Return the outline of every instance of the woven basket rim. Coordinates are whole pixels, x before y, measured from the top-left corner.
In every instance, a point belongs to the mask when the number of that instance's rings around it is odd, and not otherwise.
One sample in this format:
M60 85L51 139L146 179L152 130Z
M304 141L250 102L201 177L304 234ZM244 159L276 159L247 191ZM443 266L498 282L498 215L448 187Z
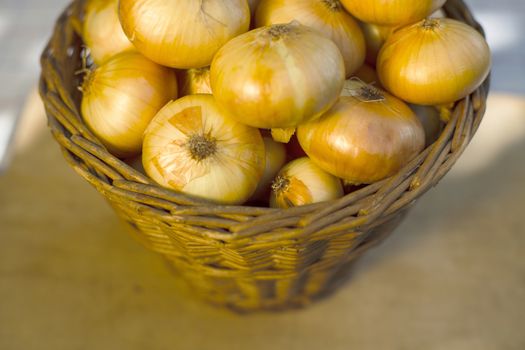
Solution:
M65 52L56 52L57 41L73 41L63 37L66 26L78 27L83 0L75 0L63 13L57 21L52 38L41 56L42 73L40 83L40 93L45 105L51 132L61 147L65 158L78 173L105 195L128 196L129 201L137 201L151 205L153 209L138 207L147 215L162 215L158 211L170 209L163 215L191 223L195 218L195 225L201 227L200 234L219 240L232 240L273 232L280 234L288 228L301 227L303 234L312 234L335 223L340 223L347 228L374 228L386 219L413 204L415 200L437 184L450 169L463 152L480 125L484 112L491 76L471 95L456 103L451 115L451 119L437 141L428 147L395 175L365 187L336 200L287 209L217 204L162 187L109 153L83 123L78 106L72 92L65 87L63 71L66 67L60 67L58 56L72 54L69 47L63 47ZM447 16L467 23L484 35L483 29L473 17L462 0L449 0L443 8ZM225 223L202 222L198 219L207 217L220 218Z

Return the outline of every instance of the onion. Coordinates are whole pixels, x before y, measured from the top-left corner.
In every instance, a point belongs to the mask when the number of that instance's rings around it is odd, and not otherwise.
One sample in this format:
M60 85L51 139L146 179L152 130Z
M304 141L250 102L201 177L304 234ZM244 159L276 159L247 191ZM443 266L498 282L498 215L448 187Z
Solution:
M136 51L128 51L115 55L93 71L87 73L81 88L83 95L81 106L82 115L87 125L114 156L129 157L140 153L144 131L151 120L155 115L168 101L177 97L177 84L175 72L169 68L163 67L149 60Z
M443 6L446 0L355 0L341 0L345 8L353 15L362 21L377 24L391 26L403 25L416 22L428 16Z
M440 109L433 106L410 105L411 109L413 110L420 121L424 129L425 134L426 146L433 144L439 137L443 129L444 124L441 120L440 115Z
M120 0L119 12L123 30L139 51L152 60L160 64L180 69L197 68L208 66L218 49L229 40L248 30L250 21L250 11L246 0Z
M326 171L353 184L366 184L376 182L394 174L404 165L421 152L425 144L423 127L410 108L400 100L372 86L354 81L353 96L342 96L338 103L322 117L315 121L299 126L297 132L299 141L306 154L319 166Z
M344 62L337 46L330 40L318 34L311 29L296 22L286 24L276 25L260 28L244 34L232 40L222 47L213 60L211 67L211 84L213 92L219 103L231 112L238 121L259 128L290 128L318 117L333 105L341 92L344 82Z
M429 19L396 31L386 42L379 55L377 69L382 85L391 92L407 102L424 105L442 105L451 103L463 98L474 91L485 79L489 72L491 63L490 50L485 40L476 30L461 22L446 18L444 19Z
M265 169L262 177L252 198L254 199L267 200L271 189L272 182L277 174L286 162L286 149L284 144L276 142L270 137L262 137L265 145Z
M341 181L337 178L329 174L320 168L306 156L295 160L287 164L279 173L272 185L272 194L270 200L271 207L287 208L305 205L320 202L332 200L342 197L344 193Z
M204 68L200 68L192 69L181 71L179 75L180 91L180 97L194 94L211 94L212 92L210 84L210 71L208 66Z
M371 65L375 67L380 50L388 38L394 31L396 27L381 26L369 23L361 22L360 23L361 28L364 35L366 46L366 62Z
M199 94L186 96L165 106L155 117L145 132L143 150L143 165L148 175L162 186L170 188L192 195L209 199L217 203L230 204L242 204L254 193L265 167L265 152L264 143L258 130L236 122L230 117L229 113L218 105L212 95Z
M361 81L365 83L377 86L379 85L379 78L376 72L373 68L366 64L354 73L353 77L345 81L345 86L341 94L343 96L348 96L352 94L353 86L354 88L356 78Z
M365 53L365 43L363 35L357 23L343 8L339 0L262 0L256 12L256 27L289 22L293 20L297 20L302 24L311 27L334 42L340 50L344 58L346 75L348 76L354 72L364 63Z
M85 7L85 15L83 23L83 39L86 45L89 47L91 56L94 62L99 65L115 54L122 52L129 49L133 49L133 46L124 33L121 26L118 15L118 0L87 0Z

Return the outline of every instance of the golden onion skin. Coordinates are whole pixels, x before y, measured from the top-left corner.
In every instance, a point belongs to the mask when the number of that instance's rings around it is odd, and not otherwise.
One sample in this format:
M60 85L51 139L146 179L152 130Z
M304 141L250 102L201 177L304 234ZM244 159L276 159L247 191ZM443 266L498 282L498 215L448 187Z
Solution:
M424 129L425 133L426 146L430 146L432 144L438 139L441 134L443 130L444 124L440 117L440 109L434 106L409 105L412 110L413 110L420 121Z
M341 94L343 96L347 96L351 94L355 82L355 78L356 78L367 84L370 84L379 87L380 83L379 82L379 78L376 71L370 66L365 64L360 68L353 74L352 78L345 80L345 86Z
M121 157L129 157L139 154L141 150L143 133L150 121L163 106L169 101L177 98L177 80L174 70L159 65L146 58L136 51L126 51L112 57L85 77L82 87L83 96L81 104L82 115L87 125L112 154Z
M364 63L365 53L365 40L362 31L358 24L344 9L339 0L262 0L260 3L256 13L256 26L259 27L282 23L286 23L296 20L302 24L312 28L333 41L339 48L343 56L345 64L346 76L350 76L354 72Z
M272 184L272 193L270 199L270 206L276 208L280 208L284 209L337 199L343 196L344 192L341 180L325 171L319 167L307 157L303 157L294 160L284 166L279 172Z
M416 22L430 15L445 4L446 0L341 0L344 7L353 15L360 20L364 22L388 26L395 26L404 25Z
M125 33L138 50L153 61L163 65L179 69L200 68L210 64L215 53L229 40L248 30L250 22L250 11L246 0L120 0L119 11L120 19Z
M273 180L277 174L286 163L286 149L285 144L274 141L271 137L265 136L263 139L265 146L265 169L262 177L252 198L255 200L267 201L271 189L271 185Z
M96 64L100 65L109 58L123 51L134 49L133 45L126 36L122 29L118 15L118 0L87 0L85 7L85 15L83 23L83 40L90 50L91 57Z
M265 168L265 146L259 130L237 123L230 117L228 112L219 106L212 95L200 94L198 95L189 95L167 104L153 119L145 132L143 148L143 165L148 175L162 186L223 204L241 204L250 198L257 186Z
M198 94L211 94L212 92L210 82L210 71L208 66L203 68L199 68L180 71L178 75L179 79L179 92L180 98L187 95Z
M345 73L343 58L336 45L330 40L318 34L313 30L296 22L287 24L270 26L257 29L244 34L232 40L222 47L213 60L211 67L211 83L213 94L224 108L228 109L238 121L251 126L265 129L280 128L290 128L318 117L334 104L343 88Z
M388 38L394 31L396 27L381 26L369 23L360 22L360 26L362 30L365 39L366 47L366 56L365 60L369 65L376 66L377 60L378 55L382 47Z
M383 47L378 57L377 71L383 86L389 91L398 97L410 103L424 105L443 105L452 103L465 97L474 91L486 78L489 73L491 65L491 57L490 50L484 38L473 28L461 22L451 19L428 19L396 31L388 40Z
M299 126L297 132L299 142L306 153L316 164L326 171L353 184L369 184L383 179L396 173L408 162L422 151L425 143L425 137L423 127L413 112L405 103L389 94L367 86L372 93L361 93L357 89L353 96L343 96L335 106L318 120ZM368 95L380 95L383 99L375 100Z

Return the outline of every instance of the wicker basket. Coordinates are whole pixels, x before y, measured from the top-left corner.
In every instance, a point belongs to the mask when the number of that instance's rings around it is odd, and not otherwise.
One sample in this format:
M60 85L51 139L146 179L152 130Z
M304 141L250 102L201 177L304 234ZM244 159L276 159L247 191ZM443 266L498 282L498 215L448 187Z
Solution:
M58 19L53 35L41 58L42 71L40 93L46 108L49 126L68 163L106 198L121 218L131 225L133 234L148 248L165 256L197 293L211 302L240 310L279 309L301 306L332 291L347 274L352 262L370 248L379 243L393 231L418 197L437 184L459 158L476 131L483 117L489 84L488 80L472 95L456 104L449 122L438 140L392 178L370 185L336 201L283 210L242 206L222 206L195 199L163 188L110 154L85 126L79 112L80 93L77 88L82 78L77 72L81 67L82 42L75 29L81 21L82 1L75 1ZM444 9L447 16L463 21L482 31L462 0L449 0Z

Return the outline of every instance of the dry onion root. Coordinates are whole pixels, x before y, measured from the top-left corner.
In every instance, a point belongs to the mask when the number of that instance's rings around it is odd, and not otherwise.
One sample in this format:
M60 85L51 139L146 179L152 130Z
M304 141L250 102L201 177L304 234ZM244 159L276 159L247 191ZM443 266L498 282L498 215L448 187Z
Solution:
M326 171L353 184L369 184L383 179L394 174L413 158L422 151L425 143L425 137L423 127L411 109L402 101L374 87L355 80L350 96L343 96L335 106L318 120L299 126L297 132L299 141L306 154L319 166Z
M491 64L490 50L484 38L473 28L461 22L451 19L427 19L407 27L397 30L387 41L379 53L377 71L383 86L389 91L398 97L410 103L424 105L444 105L452 103L465 97L479 87L488 75Z
M211 65L211 84L213 93L219 103L231 112L233 117L244 124L264 129L279 128L286 129L319 117L335 103L343 87L345 72L343 58L336 45L330 40L297 22L275 25L257 29L236 37L220 49Z
M361 30L358 24L343 8L339 0L262 0L260 3L256 13L256 26L259 27L282 23L286 23L296 20L302 24L312 28L333 41L339 48L344 58L346 75L349 76L359 68L364 63L365 55L365 41Z
M87 125L108 149L113 154L120 157L130 157L141 152L143 134L150 121L161 108L170 100L177 98L177 82L175 72L171 69L159 65L149 60L136 51L128 51L116 55L94 70L87 73L81 88L83 95L81 107L83 117Z
M145 133L143 149L143 165L148 175L162 186L180 191L191 195L208 199L217 203L228 204L240 204L248 200L255 190L263 174L265 166L265 147L259 130L236 122L230 117L229 113L218 105L212 95L202 94L198 95L190 95L169 103L155 116Z
M209 66L215 53L229 40L248 30L250 21L250 11L246 0L120 0L119 7L119 14L124 32L139 51L147 57L160 64L175 68L185 69Z
M342 197L344 193L341 180L321 169L307 157L303 157L295 160L287 164L279 173L273 182L272 187L272 194L270 200L271 207L286 208L299 206L336 199Z

